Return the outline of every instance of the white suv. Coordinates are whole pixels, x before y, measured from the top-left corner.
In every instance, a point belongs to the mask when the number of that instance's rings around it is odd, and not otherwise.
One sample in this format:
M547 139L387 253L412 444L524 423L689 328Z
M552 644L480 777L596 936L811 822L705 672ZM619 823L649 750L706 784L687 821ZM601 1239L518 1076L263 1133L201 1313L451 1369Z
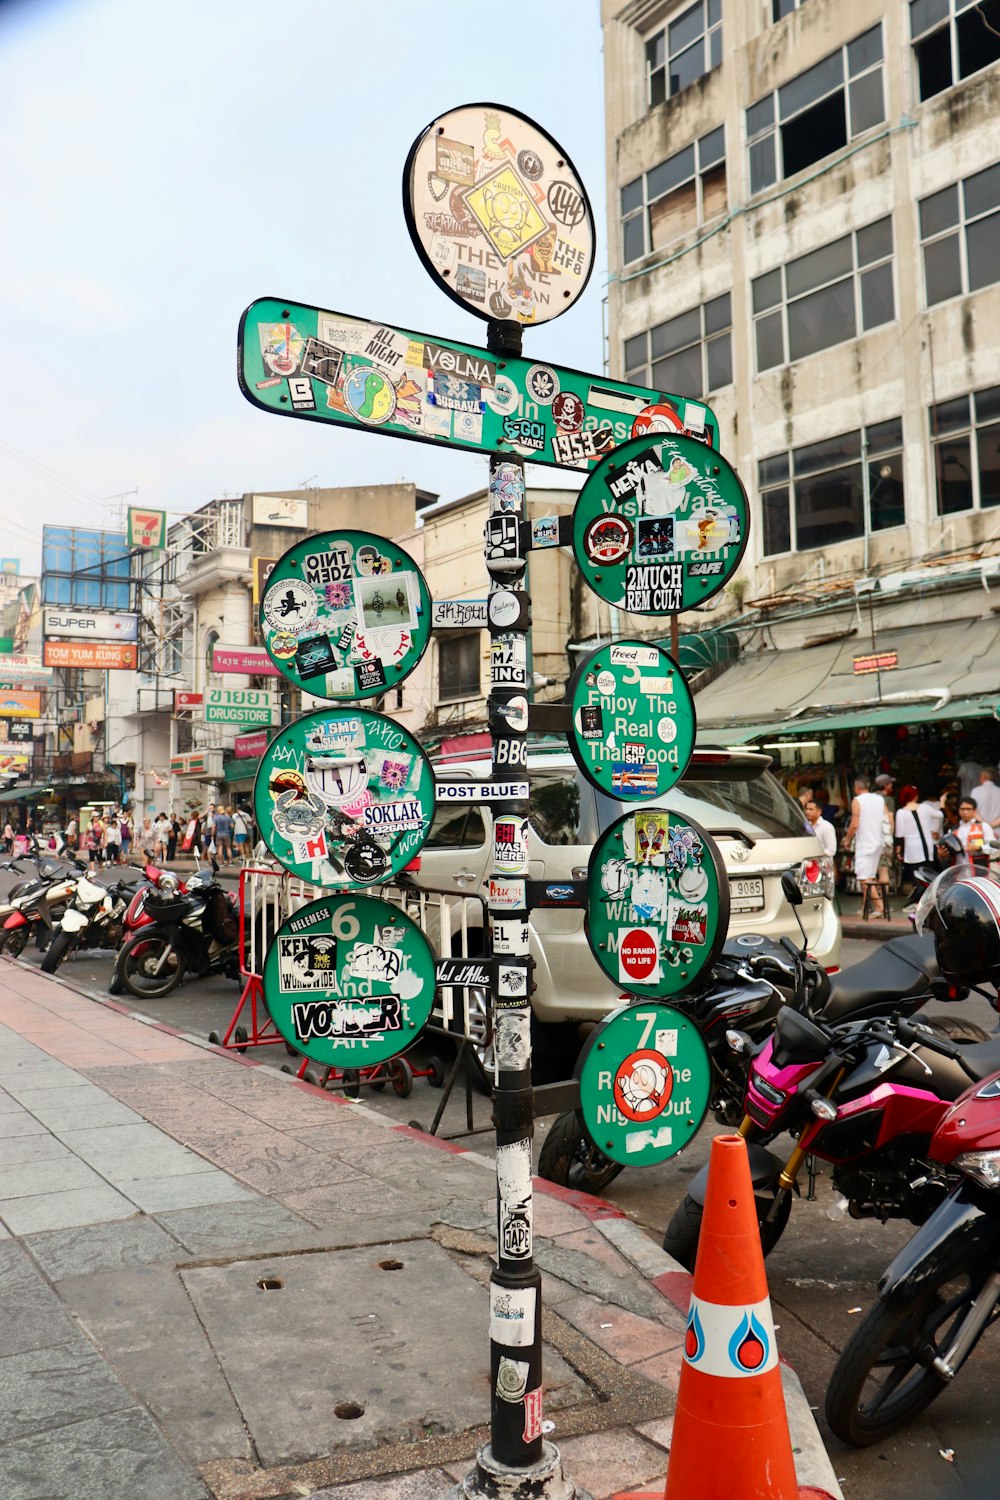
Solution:
M695 819L715 838L729 875L731 902L730 935L757 931L777 939L785 934L800 942L794 916L780 889L781 874L794 871L805 899L799 910L813 955L829 969L839 964L841 931L834 905L834 870L814 834L806 830L801 811L768 770L768 756L698 746L685 778L657 804ZM564 748L528 752L530 779L529 878L557 883L585 878L592 845L602 830L636 804L614 801L590 785ZM535 962L532 1009L539 1023L596 1022L619 1004L621 991L605 975L587 945L583 909L541 908L530 913L530 949ZM486 896L492 833L490 808L484 806L441 803L412 879L421 887ZM487 752L480 758L448 756L434 760L437 779L487 779L491 771Z

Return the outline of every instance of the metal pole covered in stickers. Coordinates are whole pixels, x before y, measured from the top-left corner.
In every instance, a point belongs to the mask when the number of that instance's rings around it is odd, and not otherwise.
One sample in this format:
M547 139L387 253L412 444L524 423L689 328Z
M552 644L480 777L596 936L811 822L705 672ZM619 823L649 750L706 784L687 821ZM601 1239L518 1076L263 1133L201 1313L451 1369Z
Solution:
M580 296L593 266L593 212L567 153L533 122L505 107L477 104L450 111L434 120L412 146L404 172L404 201L411 238L429 272L453 299L488 322L488 355L480 380L456 379L453 367L432 371L433 401L463 414L479 440L484 406L504 413L501 434L489 461L489 515L485 530L490 656L489 720L494 781L514 779L513 795L493 804L494 836L489 886L497 1173L497 1257L490 1283L491 1439L459 1489L467 1496L559 1493L564 1500L577 1490L563 1473L557 1448L542 1437L541 1277L533 1261L531 1152L533 1130L529 938L527 893L529 788L527 777L529 595L525 588L526 516L524 458L544 448L543 425L528 417L503 369L521 361L521 325L555 318ZM556 372L539 365L535 401L552 404L560 389ZM451 213L439 212L445 194ZM469 248L470 234L485 244Z

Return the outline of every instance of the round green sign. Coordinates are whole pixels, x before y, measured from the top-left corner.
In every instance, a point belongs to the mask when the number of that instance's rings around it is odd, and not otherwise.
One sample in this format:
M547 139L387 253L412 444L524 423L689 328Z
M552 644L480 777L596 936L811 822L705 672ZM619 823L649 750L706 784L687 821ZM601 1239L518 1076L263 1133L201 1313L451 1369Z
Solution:
M735 471L719 453L696 440L677 433L658 433L625 441L597 465L580 491L573 515L573 548L587 585L611 605L637 615L669 615L698 606L718 592L737 570L748 540L749 512L747 495Z
M405 679L416 667L426 649L430 630L430 596L422 574L405 550L375 534L362 531L338 531L313 535L289 549L277 562L268 579L260 607L260 626L265 647L276 668L292 683L316 697L337 700L353 700L376 696Z
M661 806L630 812L609 826L596 842L589 860L586 933L593 953L608 976L631 994L667 998L685 991L706 966L714 962L727 936L729 917L729 887L725 868L713 840L699 824Z
M425 843L435 811L434 771L418 743L388 717L367 710L323 709L285 726L261 757L254 786L255 817L262 836L275 858L290 872L317 886L359 888L371 886L401 871Z
M393 905L373 897L333 895L304 906L281 925L265 952L263 982L268 1011L282 1037L302 1054L326 1066L357 1067L378 1063L401 1053L416 1039L431 1011L435 988L435 966L432 950L416 923Z
M587 1132L601 1153L626 1166L652 1166L674 1155L692 1140L707 1113L711 1090L711 1064L706 1044L693 1020L674 1008L650 1002L641 1002L620 1008L598 1024L587 1039L574 1070L580 1082L580 1109Z
M579 666L569 687L573 723L568 738L571 752L586 777L602 791L622 801L649 801L663 795L680 779L688 765L694 745L696 722L694 702L684 675L671 656L658 645L632 640L620 640L599 648Z

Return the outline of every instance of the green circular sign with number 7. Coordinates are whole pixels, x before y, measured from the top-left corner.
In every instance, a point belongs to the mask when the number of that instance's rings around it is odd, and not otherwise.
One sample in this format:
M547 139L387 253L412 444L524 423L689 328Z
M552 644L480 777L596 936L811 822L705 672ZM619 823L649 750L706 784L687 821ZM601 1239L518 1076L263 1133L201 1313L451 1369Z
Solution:
M412 1045L429 1018L435 990L435 965L431 947L416 923L391 903L370 897L330 897L307 904L284 921L267 948L263 976L266 1005L277 1030L294 1049L324 1066L357 1068L385 1061Z

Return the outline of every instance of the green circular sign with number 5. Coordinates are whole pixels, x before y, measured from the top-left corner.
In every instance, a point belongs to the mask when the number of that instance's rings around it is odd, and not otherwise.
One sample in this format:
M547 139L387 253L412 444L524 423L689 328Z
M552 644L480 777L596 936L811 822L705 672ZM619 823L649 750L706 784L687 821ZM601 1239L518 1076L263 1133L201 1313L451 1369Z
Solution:
M683 993L718 955L727 936L729 917L729 888L725 868L715 843L701 825L661 806L632 811L609 826L595 844L589 861L586 932L592 951L607 975L632 995L665 998Z
M587 1039L574 1072L580 1082L580 1109L586 1130L596 1147L612 1160L628 1166L651 1166L676 1154L693 1138L707 1113L711 1087L711 1065L707 1047L693 1020L674 1008L646 1001L625 1006L601 1021Z
M435 963L430 945L415 922L392 904L370 897L329 897L307 904L284 921L267 948L263 976L266 1005L277 1030L294 1049L324 1066L356 1068L382 1062L402 1052L414 1042L429 1017L435 992Z

